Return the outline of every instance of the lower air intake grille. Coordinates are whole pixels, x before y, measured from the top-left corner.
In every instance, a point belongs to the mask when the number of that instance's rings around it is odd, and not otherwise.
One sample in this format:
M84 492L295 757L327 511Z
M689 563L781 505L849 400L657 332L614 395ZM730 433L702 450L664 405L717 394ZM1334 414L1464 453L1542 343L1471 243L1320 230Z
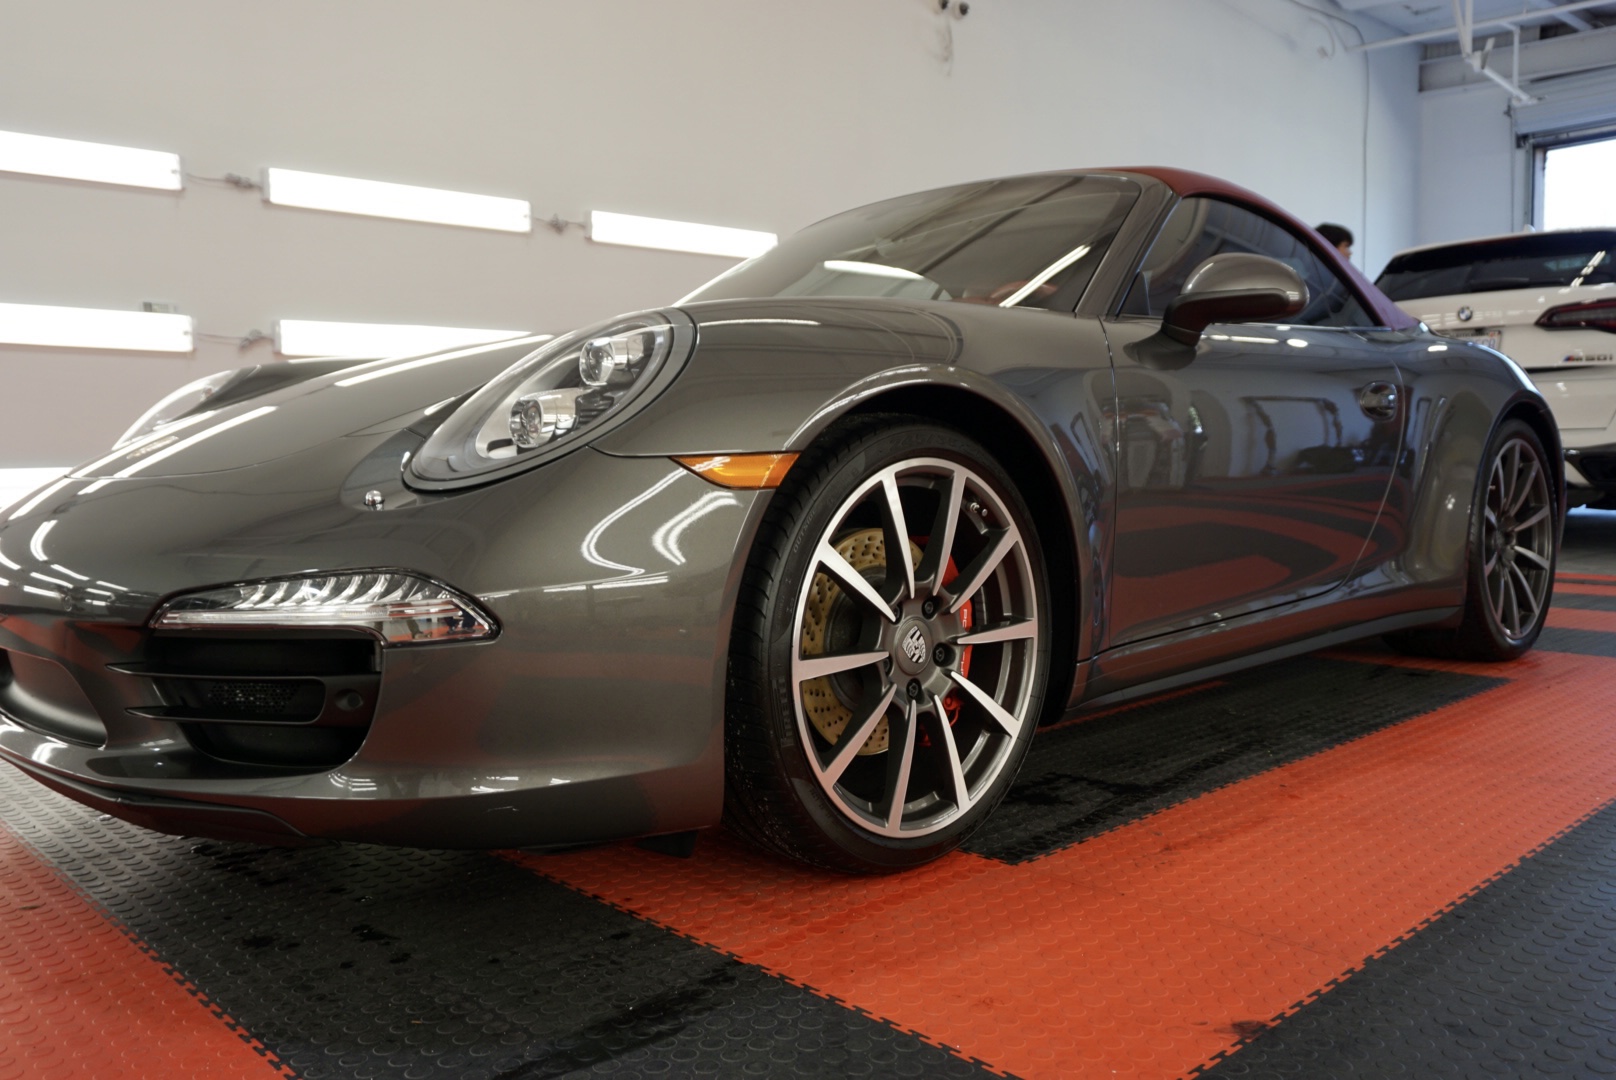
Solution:
M307 769L330 768L352 757L362 742L375 709L380 681L380 656L375 641L357 636L267 635L219 637L185 634L149 638L146 662L138 672L151 680L163 704L134 710L143 716L178 722L192 745L208 755L238 764Z
M175 675L159 675L153 677L163 699L176 710L175 717L200 720L303 724L315 721L323 711L327 695L323 680L290 678L274 679L183 677Z
M207 682L200 685L209 708L255 715L270 715L287 712L296 693L296 686L282 683L248 682L236 684L217 682Z

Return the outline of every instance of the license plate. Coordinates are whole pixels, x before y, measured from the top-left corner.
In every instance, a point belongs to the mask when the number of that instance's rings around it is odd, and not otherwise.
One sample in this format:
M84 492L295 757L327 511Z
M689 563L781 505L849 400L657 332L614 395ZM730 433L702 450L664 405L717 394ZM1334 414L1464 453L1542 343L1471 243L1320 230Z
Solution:
M1502 329L1481 330L1451 330L1438 332L1440 336L1475 344L1484 345L1493 349L1502 350Z

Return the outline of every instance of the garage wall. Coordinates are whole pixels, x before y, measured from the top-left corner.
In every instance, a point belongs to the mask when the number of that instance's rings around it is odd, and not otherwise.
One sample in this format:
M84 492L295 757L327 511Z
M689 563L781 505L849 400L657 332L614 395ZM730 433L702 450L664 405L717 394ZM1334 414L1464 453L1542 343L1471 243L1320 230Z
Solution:
M1214 172L1266 192L1307 220L1337 220L1359 233L1358 261L1371 272L1414 237L1420 122L1414 49L1348 55L1325 20L1283 0L974 0L966 19L937 13L934 0L824 0L803 4L746 0L479 0L471 5L415 0L144 0L58 0L10 6L0 44L0 128L179 152L193 177L253 174L270 165L531 199L536 220L603 209L788 233L828 213L887 195L987 175L1069 166L1162 163ZM138 356L0 346L0 466L61 465L93 454L160 393L212 370L275 359L265 343L239 349L238 339L280 317L412 322L551 331L678 296L731 264L716 258L592 245L578 230L512 235L266 207L254 193L195 178L177 195L0 175L0 301L137 309L143 300L174 302L204 336L194 357Z
M1508 96L1504 90L1490 86L1422 93L1419 107L1421 130L1417 244L1437 243L1516 231L1528 220L1525 184L1528 151L1517 151L1507 110Z

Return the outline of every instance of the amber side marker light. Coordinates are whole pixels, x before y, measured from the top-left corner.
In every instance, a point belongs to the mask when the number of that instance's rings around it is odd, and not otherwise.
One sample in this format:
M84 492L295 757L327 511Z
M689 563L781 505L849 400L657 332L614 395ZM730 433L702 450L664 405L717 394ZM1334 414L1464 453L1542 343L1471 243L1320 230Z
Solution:
M672 459L712 483L728 488L757 490L777 488L799 456L795 453L755 453L690 456L677 456Z

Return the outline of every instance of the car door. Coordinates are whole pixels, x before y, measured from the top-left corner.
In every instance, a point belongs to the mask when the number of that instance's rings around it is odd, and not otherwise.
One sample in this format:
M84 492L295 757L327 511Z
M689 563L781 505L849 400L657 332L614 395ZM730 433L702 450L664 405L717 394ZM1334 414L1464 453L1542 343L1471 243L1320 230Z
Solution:
M1117 496L1107 640L1113 646L1236 617L1316 595L1343 583L1360 559L1388 490L1401 442L1400 377L1389 346L1360 331L1372 322L1349 287L1289 229L1239 204L1207 198L1182 200L1164 223L1117 316L1104 322L1116 377ZM1160 330L1162 312L1194 268L1212 255L1228 251L1251 252L1279 259L1297 270L1309 287L1309 305L1285 324L1216 324L1207 328L1190 361L1164 364L1154 349L1138 347Z

